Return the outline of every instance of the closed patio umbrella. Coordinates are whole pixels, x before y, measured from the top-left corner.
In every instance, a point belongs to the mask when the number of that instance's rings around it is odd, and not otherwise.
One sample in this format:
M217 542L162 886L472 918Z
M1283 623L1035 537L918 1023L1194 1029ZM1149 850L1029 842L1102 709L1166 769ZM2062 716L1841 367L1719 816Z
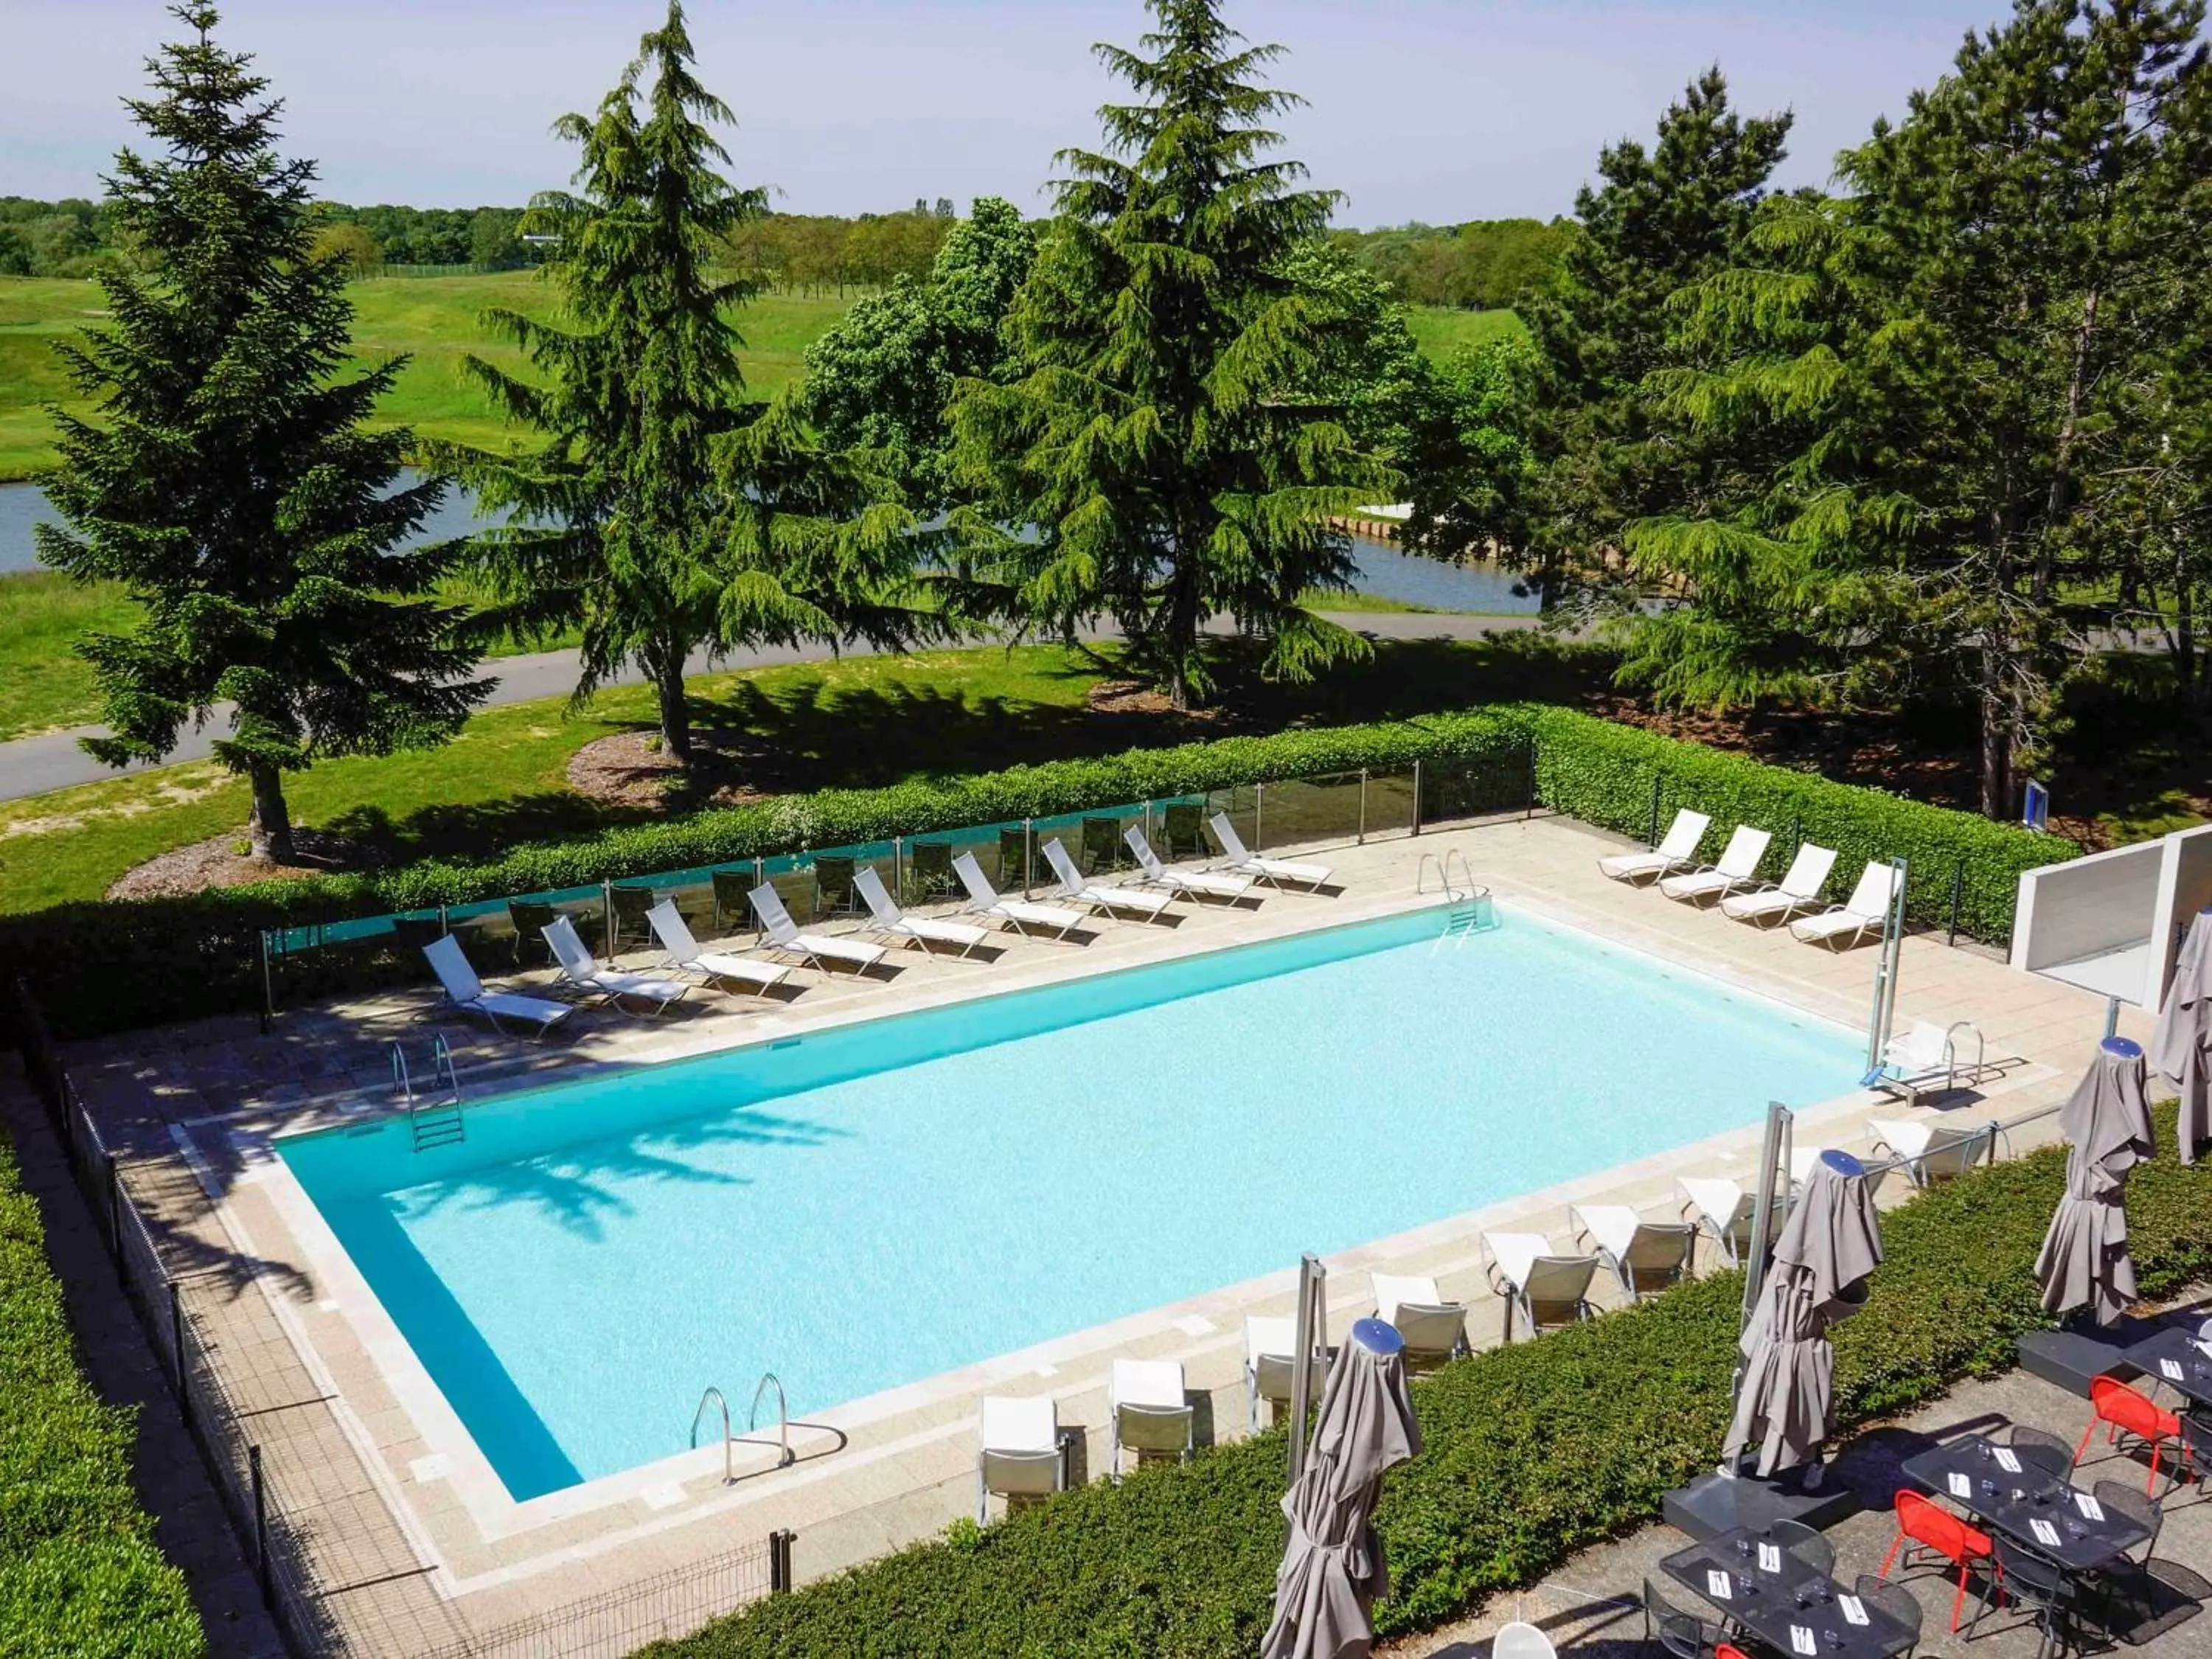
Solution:
M1879 1226L1861 1164L1847 1154L1830 1150L1816 1159L1773 1250L1769 1274L1741 1344L1745 1364L1742 1386L1725 1449L1724 1468L1733 1469L1745 1450L1756 1444L1760 1476L1814 1462L1828 1433L1832 1399L1833 1351L1826 1333L1836 1322L1856 1311L1864 1300L1864 1280L1882 1258Z
M2045 1310L2056 1314L2089 1305L2100 1324L2113 1322L2136 1295L2136 1279L2128 1251L2124 1196L2127 1174L2136 1163L2154 1154L2154 1146L2145 1090L2146 1064L2142 1048L2128 1038L2107 1037L2063 1112L2060 1126L2069 1145L2065 1188L2035 1264Z
M2154 1035L2151 1057L2160 1072L2177 1083L2180 1095L2178 1127L2181 1161L2193 1164L2199 1146L2212 1139L2212 908L2196 916L2188 931Z
M1262 1641L1262 1659L1356 1659L1369 1653L1374 1638L1370 1608L1388 1589L1387 1567L1371 1520L1385 1471L1419 1454L1422 1441L1410 1400L1399 1333L1378 1320L1358 1321L1329 1370L1304 1468L1280 1505L1291 1528L1288 1545L1278 1576L1274 1617Z

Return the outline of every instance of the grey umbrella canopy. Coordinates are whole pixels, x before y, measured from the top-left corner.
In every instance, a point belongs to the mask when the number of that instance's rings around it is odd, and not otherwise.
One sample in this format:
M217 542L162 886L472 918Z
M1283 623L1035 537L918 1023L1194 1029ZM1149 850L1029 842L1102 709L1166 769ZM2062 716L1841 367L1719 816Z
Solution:
M2199 1146L2212 1138L2212 909L2206 909L2191 921L2154 1033L2151 1057L2159 1070L2179 1087L2179 1138L2181 1161L2193 1164Z
M1370 1607L1388 1589L1387 1566L1371 1520L1384 1472L1419 1455L1423 1443L1413 1410L1397 1331L1371 1318L1357 1322L1329 1370L1304 1468L1280 1505L1291 1526L1288 1545L1278 1576L1274 1616L1262 1642L1261 1659L1356 1659L1369 1653L1373 1641Z
M2065 1189L2035 1263L2045 1310L2056 1314L2089 1305L2099 1323L2112 1323L2135 1297L2136 1285L2128 1248L2124 1196L2127 1175L2136 1163L2154 1154L2154 1146L2145 1090L2146 1064L2142 1049L2130 1040L2108 1037L2062 1113L2061 1127L2069 1146Z
M1831 1152L1816 1159L1773 1250L1769 1274L1741 1346L1744 1359L1743 1382L1725 1450L1725 1468L1733 1468L1747 1448L1758 1446L1757 1471L1762 1477L1813 1461L1828 1433L1832 1397L1833 1350L1826 1333L1835 1322L1857 1310L1864 1297L1863 1282L1883 1257L1878 1224L1861 1164L1849 1155Z

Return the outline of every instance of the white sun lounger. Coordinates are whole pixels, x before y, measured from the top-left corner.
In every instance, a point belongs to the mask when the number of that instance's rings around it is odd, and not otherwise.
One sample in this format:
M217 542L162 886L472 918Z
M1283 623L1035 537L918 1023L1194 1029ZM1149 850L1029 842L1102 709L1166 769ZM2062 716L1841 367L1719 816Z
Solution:
M1748 825L1737 826L1717 863L1710 868L1663 877L1658 884L1660 890L1669 898L1692 902L1727 895L1756 880L1756 871L1772 838L1770 831Z
M545 998L487 990L465 957L459 940L448 934L423 947L423 953L439 979L443 994L442 1007L453 1012L483 1015L497 1029L504 1030L503 1019L535 1026L539 1036L566 1021L575 1012L571 1005Z
M1683 1214L1714 1238L1728 1266L1741 1265L1751 1243L1755 1218L1756 1195L1741 1183L1729 1177L1679 1177L1677 1184L1685 1199ZM1781 1206L1776 1206L1769 1226L1778 1233Z
M1261 1409L1262 1401L1279 1407L1292 1400L1295 1373L1296 1320L1289 1316L1248 1316L1245 1322L1245 1353L1244 1373L1249 1426L1255 1434L1261 1428Z
M1986 1050L1980 1033L1970 1022L1958 1021L1947 1027L1921 1020L1902 1036L1895 1037L1884 1048L1881 1065L1870 1081L1872 1086L1915 1104L1923 1096L1942 1095L1960 1087L1962 1074L1978 1074ZM1975 1049L1975 1061L1970 1066L1962 1063L1960 1036L1971 1036Z
M1486 1232L1481 1237L1492 1258L1487 1270L1491 1287L1503 1300L1503 1340L1512 1341L1514 1315L1518 1310L1533 1337L1546 1329L1588 1319L1591 1311L1587 1292L1601 1261L1595 1254L1563 1255L1553 1251L1547 1237L1540 1233Z
M1724 915L1740 921L1757 923L1785 920L1800 911L1818 906L1820 894L1837 858L1836 851L1808 842L1801 845L1780 883L1748 892L1733 893L1722 900L1720 907Z
M1140 884L1197 896L1234 898L1243 895L1251 887L1253 878L1244 875L1180 872L1164 866L1147 841L1140 826L1132 824L1124 831L1124 840L1139 863Z
M970 898L961 914L981 915L1020 927L1033 927L1053 929L1056 937L1062 939L1085 920L1081 913L1060 907L1000 896L992 885L972 853L963 852L955 857L952 866Z
M771 884L763 884L750 890L749 897L767 935L769 947L802 957L818 969L827 973L830 961L842 961L864 969L881 963L885 954L884 947L817 933L802 933L791 918L779 894Z
M1885 1154L1906 1161L1905 1166L1916 1185L1923 1187L1966 1172L1992 1147L1992 1138L1988 1124L1955 1125L1869 1117L1866 1125L1875 1136L1873 1149L1877 1157Z
M907 915L892 900L874 868L863 866L855 873L855 884L873 917L873 930L881 935L910 941L926 949L933 942L957 947L963 957L989 937L988 930L974 925Z
M1800 917L1790 923L1791 933L1800 940L1837 945L1855 943L1870 932L1879 938L1886 932L1894 886L1895 869L1890 863L1869 861L1849 901L1820 914Z
M1696 850L1711 822L1708 815L1680 808L1656 848L1612 855L1598 860L1600 871L1612 879L1633 882L1662 875L1693 865Z
M647 921L655 937L666 954L664 965L671 970L696 974L708 983L741 986L762 992L788 979L790 970L787 966L724 953L702 951L672 898L663 900L647 910Z
M1043 852L1060 884L1059 896L1109 913L1121 909L1131 910L1157 919L1171 902L1166 895L1145 892L1133 888L1091 884L1080 872L1070 854L1056 838L1046 842Z
M1170 1453L1187 1462L1192 1452L1195 1413L1186 1395L1183 1368L1179 1361L1115 1359L1109 1373L1109 1396L1113 1478L1120 1480L1123 1449L1143 1453Z
M690 987L681 981L602 968L578 936L570 918L563 914L542 930L564 980L576 988L592 994L619 1007L629 1000L653 1004L651 1013L659 1014L684 996Z
M1443 1299L1432 1276L1370 1273L1378 1320L1396 1328L1403 1340L1407 1360L1433 1364L1466 1352L1466 1304Z
M1267 858L1251 853L1243 842L1226 812L1214 812L1208 823L1223 851L1224 868L1279 886L1285 883L1294 883L1314 889L1323 887L1331 880L1332 868L1322 865Z
M1586 1239L1595 1248L1601 1264L1613 1273L1626 1297L1632 1302L1663 1291L1687 1275L1697 1229L1687 1221L1652 1222L1626 1205L1587 1205L1570 1208L1578 1239Z
M1054 1401L1050 1396L1012 1397L985 1395L981 1402L979 1431L977 1524L987 1521L988 1497L994 1494L1012 1499L1046 1496L1065 1488L1066 1469Z

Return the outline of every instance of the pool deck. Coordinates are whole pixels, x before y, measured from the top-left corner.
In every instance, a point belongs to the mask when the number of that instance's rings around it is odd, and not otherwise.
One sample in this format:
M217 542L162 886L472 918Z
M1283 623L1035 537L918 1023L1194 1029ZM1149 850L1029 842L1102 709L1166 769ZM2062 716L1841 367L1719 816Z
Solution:
M1195 1401L1201 1443L1244 1432L1243 1317L1289 1311L1296 1267L856 1402L793 1431L798 1463L781 1470L764 1449L741 1447L731 1486L717 1446L521 1504L513 1503L268 1146L270 1136L391 1110L388 1042L428 1043L417 993L289 1012L263 1036L250 1020L221 1021L75 1046L64 1058L156 1227L166 1266L195 1286L191 1311L234 1401L252 1412L277 1488L304 1504L325 1614L359 1652L426 1651L523 1616L684 1570L789 1528L797 1577L809 1579L934 1533L974 1510L976 1401L985 1393L1051 1395L1081 1480L1107 1472L1105 1376L1116 1356L1181 1360ZM1273 894L1254 908L1178 904L1179 926L1115 922L1076 945L1007 938L996 961L963 961L896 950L889 979L798 975L805 993L782 1004L696 994L664 1022L591 1012L573 1037L543 1045L448 1024L465 1099L670 1059L1437 903L1415 889L1423 859L1456 848L1499 900L1848 1026L1864 1029L1877 951L1830 951L1601 878L1593 861L1621 842L1569 820L1539 817L1323 849L1340 886L1334 895ZM2013 972L1985 954L1914 936L1903 947L1897 1022L1972 1020L2007 1066L2002 1076L1934 1109L1856 1093L1799 1112L1796 1143L1867 1150L1866 1118L2013 1119L2064 1098L2102 1034L2104 1004L2090 994ZM1759 1133L1749 1126L1326 1258L1331 1331L1371 1310L1369 1272L1425 1273L1470 1306L1469 1336L1479 1346L1498 1340L1503 1309L1486 1284L1485 1230L1539 1231L1571 1243L1570 1204L1626 1203L1672 1218L1680 1175L1749 1176ZM2015 1151L2056 1136L2048 1116L2012 1136ZM741 1415L753 1378L701 1376L726 1389ZM2130 1014L2122 1030L2147 1036L2148 1018ZM1881 1198L1896 1202L1907 1183L1893 1176ZM1593 1299L1618 1299L1602 1273ZM1480 950L1479 936L1440 949Z

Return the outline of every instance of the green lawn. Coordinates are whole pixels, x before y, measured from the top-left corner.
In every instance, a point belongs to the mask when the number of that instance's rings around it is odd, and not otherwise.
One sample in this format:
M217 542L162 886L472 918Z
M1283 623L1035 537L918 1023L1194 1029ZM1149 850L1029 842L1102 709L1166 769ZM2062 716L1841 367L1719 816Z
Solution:
M356 357L368 362L402 354L410 358L380 417L432 436L494 447L516 440L459 368L461 356L472 352L511 367L520 354L489 339L477 319L486 308L509 309L543 318L552 314L552 295L529 272L436 278L377 278L354 283ZM20 478L52 461L46 402L82 409L52 351L53 343L100 319L104 295L88 281L0 277L0 480ZM770 294L744 307L737 320L749 346L741 361L753 389L764 397L779 392L801 372L804 349L844 313L846 301Z
M912 777L1110 752L1180 735L1149 717L1093 714L1085 695L1113 665L1091 654L1039 645L870 657L700 677L691 682L695 723L745 732L763 757L751 783L769 792L884 785ZM434 750L324 761L286 785L296 823L358 836L392 860L487 855L522 842L575 836L648 816L642 810L608 808L576 794L566 783L565 763L585 742L619 730L650 726L653 702L646 687L603 692L584 717L567 718L558 699L480 714L453 744ZM0 913L98 896L124 872L166 850L240 830L249 807L245 787L211 763L194 763L0 804ZM1466 644L1426 641L1384 644L1372 660L1300 690L1262 684L1249 653L1224 647L1216 667L1236 730L1268 730L1302 721L1338 722L1415 714L1511 696L1572 702L1603 678L1603 662L1587 650L1518 634Z
M115 584L78 585L55 572L37 572L0 576L0 741L65 726L92 723L99 714L91 669L70 648L84 632L127 630L136 619L137 608Z
M1482 311L1443 307L1415 306L1408 307L1408 324L1419 348L1426 356L1440 358L1463 346L1477 345L1498 337L1526 336L1526 326L1510 308Z

